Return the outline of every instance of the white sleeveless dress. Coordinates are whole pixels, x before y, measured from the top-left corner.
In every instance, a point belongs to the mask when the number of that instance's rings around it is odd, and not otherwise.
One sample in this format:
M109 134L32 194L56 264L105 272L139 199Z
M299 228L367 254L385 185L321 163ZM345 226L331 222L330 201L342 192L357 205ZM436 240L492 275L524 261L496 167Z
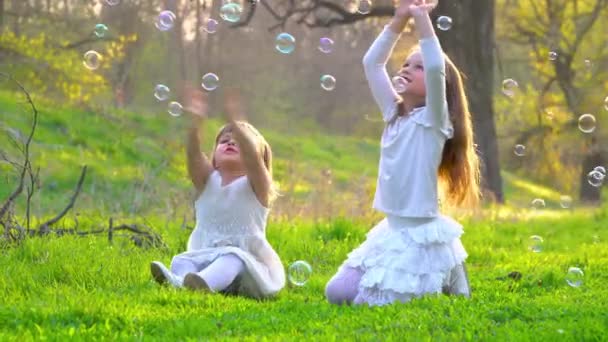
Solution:
M210 175L204 190L195 202L196 216L196 226L189 238L187 252L175 256L175 258L186 259L198 266L202 270L220 256L228 254L232 254L240 258L245 265L245 270L226 291L255 298L261 298L273 296L285 286L285 271L280 259L266 239L265 230L269 209L263 206L257 198L247 177L243 176L224 186L219 172L215 170Z

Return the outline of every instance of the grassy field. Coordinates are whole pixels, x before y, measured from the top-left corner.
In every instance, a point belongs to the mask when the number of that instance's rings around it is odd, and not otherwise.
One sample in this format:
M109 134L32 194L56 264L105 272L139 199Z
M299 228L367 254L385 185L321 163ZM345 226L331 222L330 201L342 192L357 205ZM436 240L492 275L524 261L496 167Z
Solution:
M305 287L287 286L276 299L260 302L249 299L180 291L156 285L149 275L149 262L157 259L169 264L172 256L184 249L192 225L190 187L185 175L183 144L184 118L171 119L164 113L138 113L107 110L96 113L57 106L40 101L41 116L33 147L35 165L40 167L41 182L32 207L35 224L63 208L70 197L83 163L90 169L77 205L58 226L73 227L77 218L80 231L107 227L108 217L115 217L115 224L130 223L146 224L160 234L167 248L138 248L125 237L116 236L111 244L106 235L29 238L18 246L0 248L0 340L223 340L474 340L606 340L608 325L608 208L583 208L574 203L574 209L560 209L560 193L507 171L503 173L509 206L488 207L472 216L458 218L466 225L463 241L470 255L468 260L473 296L471 300L441 296L380 308L331 306L323 298L324 286L351 249L358 245L380 216L370 210L379 147L375 140L310 133L297 134L261 128L275 150L276 179L285 195L278 200L268 228L268 237L286 266L299 259L311 263L314 272ZM12 94L0 92L0 128L26 129L30 118L21 100ZM14 188L15 174L7 163L0 163L0 200ZM570 287L565 280L569 267L579 267L585 272L581 287ZM542 251L536 253L529 250L531 234L543 237ZM528 209L533 198L543 198L548 206L540 211ZM205 135L211 137L222 122L211 119ZM0 148L17 155L5 139ZM522 275L518 280L506 276L513 271ZM23 202L18 203L17 214L23 214Z
M379 308L331 306L323 297L324 285L350 250L361 242L371 223L337 220L325 223L275 222L269 226L269 238L286 265L300 259L308 261L313 267L313 275L304 287L288 286L276 299L262 302L216 294L202 294L162 287L151 281L148 266L150 260L170 261L171 256L183 249L188 233L175 224L161 232L169 247L165 249L139 249L126 241L109 244L106 237L29 238L21 247L1 250L0 264L4 276L0 278L0 340L64 340L71 338L90 340L211 340L231 339L248 340L471 340L605 340L608 324L608 229L606 225L608 213L605 209L594 212L560 213L494 220L467 221L463 241L470 255L468 260L473 296L470 300L442 296L424 298L408 303ZM567 271L573 265L585 271L581 287L571 287L564 281ZM540 253L528 251L529 235L540 235L545 239ZM515 280L504 276L515 271L522 273L521 279Z

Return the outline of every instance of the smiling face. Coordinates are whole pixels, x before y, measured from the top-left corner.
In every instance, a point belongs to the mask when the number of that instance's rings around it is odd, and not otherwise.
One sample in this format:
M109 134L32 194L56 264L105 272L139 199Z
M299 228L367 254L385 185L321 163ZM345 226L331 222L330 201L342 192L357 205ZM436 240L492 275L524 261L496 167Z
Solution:
M402 66L397 75L405 79L405 84L404 91L399 94L405 97L411 97L416 100L424 100L426 93L424 74L424 69L422 61L422 56L420 51L413 51L408 57Z

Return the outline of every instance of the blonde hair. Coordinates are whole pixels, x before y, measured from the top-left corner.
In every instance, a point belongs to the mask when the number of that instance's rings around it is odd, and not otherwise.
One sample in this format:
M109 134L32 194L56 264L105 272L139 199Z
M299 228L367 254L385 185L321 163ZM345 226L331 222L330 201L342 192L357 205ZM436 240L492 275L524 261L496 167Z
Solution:
M450 120L454 129L453 137L447 140L444 147L438 172L440 184L446 200L447 204L454 206L474 207L478 205L480 200L480 170L479 159L475 149L471 114L468 107L468 102L465 92L464 83L460 72L448 56L444 54L445 60L446 82L446 96ZM399 115L403 115L405 110L403 103L398 103ZM419 50L419 46L415 46L410 53Z
M279 194L273 179L272 162L272 151L270 146L263 136L254 126L247 122L243 121L237 121L236 124L243 126L253 134L257 142L257 150L270 176L271 180L271 186L269 190L269 203L273 202ZM220 139L223 134L232 132L233 128L233 124L229 123L219 129L215 139L215 145L213 151L216 150ZM212 164L214 168L216 168L215 159L215 152L212 155Z

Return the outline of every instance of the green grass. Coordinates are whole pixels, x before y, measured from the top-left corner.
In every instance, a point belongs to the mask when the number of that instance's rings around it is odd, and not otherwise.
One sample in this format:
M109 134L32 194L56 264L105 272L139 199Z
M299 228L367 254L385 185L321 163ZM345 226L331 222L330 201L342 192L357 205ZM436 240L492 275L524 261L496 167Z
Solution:
M109 110L86 111L63 107L40 100L40 116L32 147L34 167L40 167L41 186L36 197L35 215L51 215L64 207L72 193L83 165L88 165L88 173L77 207L104 213L148 214L166 206L167 201L182 203L186 206L192 189L186 173L184 145L187 117L174 118L161 111L156 113ZM330 136L309 131L298 134L270 130L262 124L258 126L273 148L275 179L282 189L296 189L301 197L309 195L324 177L322 171L328 169L332 171L333 186L345 193L356 183L372 184L376 173L378 154L378 142L363 138ZM17 159L19 153L9 142L5 128L19 129L25 135L29 130L31 115L16 94L0 92L0 148ZM13 189L17 174L8 164L0 162L0 172L7 177L0 180L0 198L5 198ZM222 122L212 118L205 127L203 135L204 151L209 153L216 133Z
M451 340L604 340L608 323L608 208L559 210L560 193L503 170L505 192L509 206L487 208L470 218L463 218L473 298L431 297L381 308L331 306L323 298L324 286L348 253L364 239L366 233L379 217L370 210L378 153L378 142L360 138L328 136L317 132L281 132L259 125L275 151L275 178L285 195L279 198L268 228L268 237L286 266L297 260L307 260L315 271L304 287L287 286L276 299L259 302L244 298L200 294L160 287L151 280L148 267L152 259L170 263L171 257L184 249L190 231L181 227L192 225L190 187L186 175L183 147L184 118L174 119L163 113L140 113L105 110L94 112L65 108L39 100L41 116L33 147L35 166L40 166L41 185L33 202L34 224L64 208L77 180L82 163L90 167L78 204L58 226L73 227L78 211L79 230L104 228L110 215L119 223L145 223L160 233L168 247L164 249L141 249L119 236L111 245L105 236L81 237L69 236L26 239L20 246L0 246L0 340L226 340ZM0 92L0 128L27 129L30 116L14 94ZM15 174L7 164L0 163L0 198L4 198L14 187ZM569 288L563 278L572 265L585 270L584 286ZM346 219L319 220L329 207L335 209L361 207ZM527 250L530 234L544 237L543 252L534 253ZM211 119L205 130L207 151L221 121ZM303 218L281 214L282 204L294 209L304 205ZM548 209L532 211L528 209L533 198L544 198ZM3 134L0 148L15 154ZM519 281L504 277L515 270L523 275ZM325 181L324 170L331 170L332 184ZM23 202L18 203L17 215L23 215Z
M28 239L21 246L2 250L0 260L3 276L0 281L0 340L78 339L89 340L303 340L535 340L604 340L608 324L608 289L608 231L606 225L608 213L600 210L593 215L581 212L564 215L558 219L539 216L529 219L467 221L463 241L470 255L468 261L473 299L434 296L381 308L332 306L323 297L324 286L348 252L362 241L371 223L343 220L321 223L274 222L269 227L267 235L286 265L300 259L308 261L315 271L304 287L287 286L276 299L259 302L245 298L196 293L159 286L151 280L148 268L151 259L169 263L172 256L183 249L188 233L175 222L161 232L168 245L167 249L141 249L123 240L110 245L105 237L53 237ZM570 266L580 267L585 273L583 286L577 288L569 287L563 279ZM527 250L527 239L533 233L545 238L542 253L533 253ZM513 271L522 273L521 280L496 280Z

